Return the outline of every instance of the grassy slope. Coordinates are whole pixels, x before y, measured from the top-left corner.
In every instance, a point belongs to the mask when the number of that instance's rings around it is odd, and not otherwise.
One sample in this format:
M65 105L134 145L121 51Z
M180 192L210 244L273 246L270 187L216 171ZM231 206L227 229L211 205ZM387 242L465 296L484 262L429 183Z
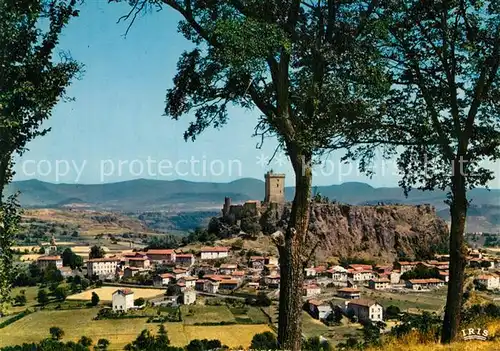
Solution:
M96 341L100 338L107 338L111 343L110 350L121 350L126 344L135 339L142 329L157 330L158 324L146 323L146 319L141 318L120 320L105 320L95 321L91 319L97 314L98 309L86 309L77 311L43 311L34 313L0 330L0 347L18 344L24 342L35 342L47 337L49 328L53 326L60 326L65 332L64 340L77 340L83 335L87 336ZM231 347L248 346L253 336L258 333L270 330L267 325L241 325L219 326L194 326L181 323L166 323L165 325L171 341L173 345L184 346L191 340L197 338L218 339Z
M104 233L119 234L128 232L143 233L148 233L148 231L140 221L114 213L100 211L78 210L74 210L70 211L66 210L46 209L33 209L24 211L23 220L35 220L43 222L47 222L79 226L80 236L93 236ZM109 222L100 222L92 217L97 216L105 216L108 215L114 219Z

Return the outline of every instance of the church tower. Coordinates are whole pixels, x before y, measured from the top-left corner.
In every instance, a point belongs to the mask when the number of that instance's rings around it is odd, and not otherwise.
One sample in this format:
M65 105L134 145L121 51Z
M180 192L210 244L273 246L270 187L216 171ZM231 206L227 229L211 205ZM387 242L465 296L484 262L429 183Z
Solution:
M285 202L284 188L285 178L285 174L276 174L272 171L265 173L265 203L278 203L280 204Z

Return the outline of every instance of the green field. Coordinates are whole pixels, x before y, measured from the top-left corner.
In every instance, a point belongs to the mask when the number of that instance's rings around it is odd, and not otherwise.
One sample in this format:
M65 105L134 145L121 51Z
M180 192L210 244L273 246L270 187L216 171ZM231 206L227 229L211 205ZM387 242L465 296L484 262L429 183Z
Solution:
M37 296L38 291L38 287L16 287L18 288L13 288L11 292L11 297L14 298L15 296L20 294L21 290L25 290L25 294L27 299L27 302L25 306L10 306L8 310L9 315L10 314L16 314L22 311L23 311L27 308L32 307L37 304L36 298Z
M375 300L386 308L391 305L399 307L403 311L414 310L423 310L431 312L440 312L445 305L446 293L446 288L442 288L431 292L415 292L393 293L387 292L367 291L362 297Z
M215 306L193 305L189 306L185 305L180 307L181 309L181 314L184 324L191 325L197 323L209 323L232 322L236 322L234 316L231 312L228 307L224 306Z
M74 311L42 311L31 314L12 324L0 330L0 347L28 342L36 342L48 336L50 327L55 326L61 327L65 333L64 340L71 340L76 341L83 335L87 336L96 341L100 338L106 338L111 342L110 350L122 350L125 345L135 339L142 329L157 330L158 324L146 323L146 318L107 320L100 320L96 321L92 319L97 313L97 308ZM243 346L248 347L252 338L255 334L270 330L268 326L263 324L257 325L200 326L188 325L181 323L166 323L165 325L172 344L178 346L183 346L193 339L219 339L223 343L231 347ZM228 313L232 315L228 309Z

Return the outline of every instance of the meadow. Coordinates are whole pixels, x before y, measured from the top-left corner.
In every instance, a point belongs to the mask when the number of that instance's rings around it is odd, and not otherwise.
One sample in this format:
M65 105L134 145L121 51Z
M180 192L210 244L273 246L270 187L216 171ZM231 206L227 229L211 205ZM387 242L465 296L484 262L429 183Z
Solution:
M183 322L187 325L192 325L198 323L219 323L223 322L238 323L244 323L265 324L269 321L267 317L259 308L246 306L243 308L232 308L225 306L216 306L194 305L188 306L184 305L180 307Z
M50 327L57 326L63 329L65 333L63 340L71 340L76 341L84 335L96 341L100 338L107 338L111 344L109 350L122 350L125 345L135 339L142 329L148 329L156 332L160 324L146 323L146 318L107 320L93 320L98 311L97 307L76 312L71 310L63 311L42 311L31 314L0 330L0 347L28 342L36 342L48 336ZM182 323L166 323L165 326L172 344L178 346L183 346L193 339L219 339L223 343L231 347L243 346L248 347L255 334L270 330L268 326L263 324L257 325L200 326L186 325Z
M80 293L68 296L66 300L80 300L89 301L91 300L92 292L95 292L99 297L101 301L111 301L113 292L120 288L133 290L134 294L134 299L143 298L147 299L162 295L165 293L165 289L159 289L137 288L120 287L112 286L108 286L84 291Z

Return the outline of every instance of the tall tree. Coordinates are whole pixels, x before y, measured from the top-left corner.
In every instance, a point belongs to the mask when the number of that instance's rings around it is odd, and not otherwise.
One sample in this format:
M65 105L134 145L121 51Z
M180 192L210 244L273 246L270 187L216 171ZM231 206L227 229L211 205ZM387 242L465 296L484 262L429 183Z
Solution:
M290 159L295 175L295 193L289 222L284 235L276 238L280 254L281 277L278 339L282 348L296 351L301 349L301 313L302 301L299 293L303 283L303 268L313 249L304 243L308 231L312 177L312 161L324 150L344 147L344 120L354 115L369 116L384 87L376 59L374 25L376 1L229 0L196 1L192 0L133 0L129 17L133 18L149 6L166 6L178 12L183 18L179 27L183 35L195 44L195 48L180 57L173 87L167 92L165 113L176 120L192 112L195 117L184 134L185 140L194 139L208 127L220 128L228 119L228 104L248 109L258 108L260 118L255 130L255 135L261 137L275 136Z
M92 245L89 255L89 259L102 258L104 257L105 253L104 249L100 246L94 245L93 247Z
M27 143L36 137L46 134L49 130L41 127L42 122L50 117L53 107L65 94L65 90L82 67L65 55L54 61L53 56L61 32L71 18L78 15L75 5L76 0L67 1L61 0L48 1L44 0L22 1L6 0L0 2L0 96L0 272L0 304L8 299L12 276L12 254L10 249L19 219L17 202L14 197L5 198L5 188L13 176L13 156L22 154L26 149Z
M449 0L389 2L384 22L389 24L388 37L383 45L393 84L391 96L387 99L385 109L380 111L383 129L373 132L368 138L372 138L375 133L391 142L396 141L405 146L398 160L398 165L403 175L400 184L407 194L414 186L424 190L442 189L447 191L451 217L450 240L450 272L447 297L441 340L445 344L456 338L460 323L466 258L464 238L467 210L470 201L467 197L467 190L479 186L484 186L494 178L494 173L484 167L483 160L495 161L500 155L500 78L499 72L500 56L500 7L496 1Z

